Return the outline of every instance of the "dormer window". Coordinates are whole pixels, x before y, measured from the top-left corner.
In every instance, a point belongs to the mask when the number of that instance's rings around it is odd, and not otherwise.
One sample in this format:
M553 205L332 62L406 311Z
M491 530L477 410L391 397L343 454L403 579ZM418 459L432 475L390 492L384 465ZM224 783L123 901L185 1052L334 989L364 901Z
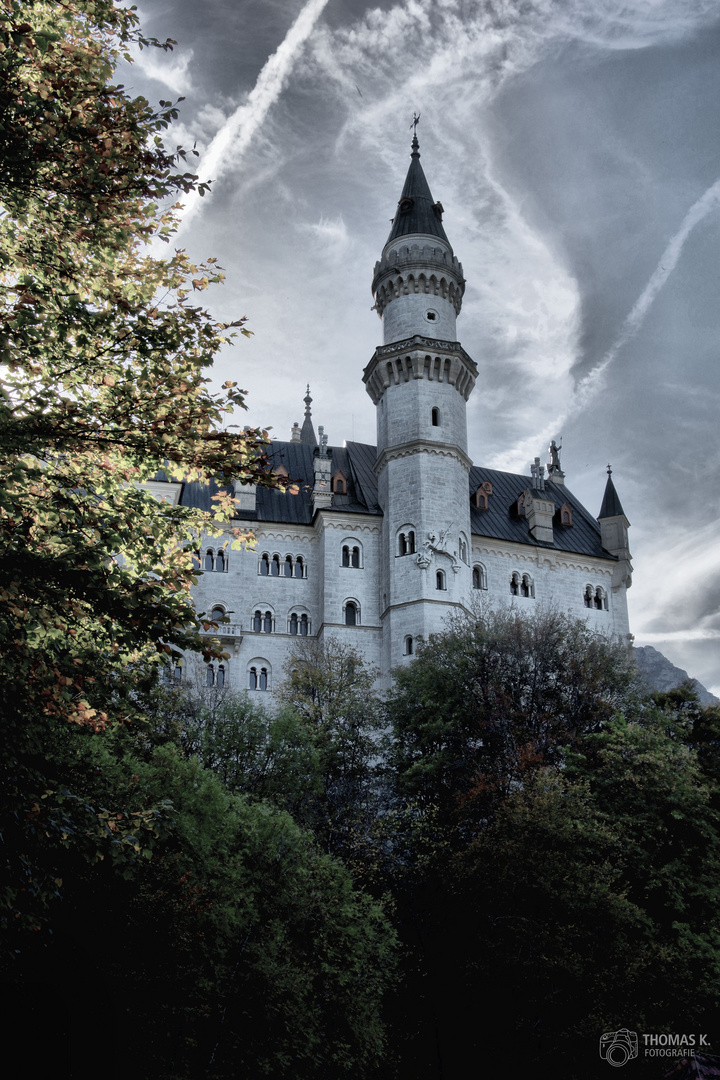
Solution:
M573 521L572 509L566 501L556 513L554 517L554 522L564 527L572 527Z
M410 212L414 206L414 199L409 197L405 197L400 199L398 206L399 212L402 214L406 214Z
M436 216L441 222L442 216L444 212L444 208L442 204L438 201L432 205L432 209Z
M493 490L492 483L488 481L484 481L478 488L472 497L471 502L476 509L485 510L489 510L489 498Z
M331 489L334 493L343 495L347 494L348 488L347 483L347 479L341 471L339 471L332 477L331 484Z

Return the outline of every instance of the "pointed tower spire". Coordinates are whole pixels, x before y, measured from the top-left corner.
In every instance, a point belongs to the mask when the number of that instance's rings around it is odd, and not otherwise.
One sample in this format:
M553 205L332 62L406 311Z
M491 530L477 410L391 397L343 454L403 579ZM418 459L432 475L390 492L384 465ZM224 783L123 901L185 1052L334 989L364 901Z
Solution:
M410 165L389 236L374 270L372 285L374 307L383 323L383 338L385 344L401 341L415 335L446 341L456 341L456 318L460 311L465 285L462 267L454 254L442 224L442 205L434 200L420 162L419 144L415 130L412 141ZM415 129L419 117L415 116L412 123Z
M310 389L308 383L306 395L304 399L305 405L305 416L301 431L300 440L302 443L316 447L317 441L312 421L311 405L313 400L310 394Z
M387 243L401 237L417 234L435 236L449 244L442 222L443 209L442 204L434 200L420 162L419 143L417 137L417 124L420 116L415 116L413 121L414 133L411 146L411 161Z
M608 478L606 484L603 500L599 516L599 520L606 518L610 518L624 516L624 512L612 480L612 470L609 463L607 469Z
M619 560L614 569L612 587L614 591L622 587L629 588L632 582L632 568L628 534L629 522L624 512L613 482L611 465L607 465L608 476L603 501L598 519L601 530L601 542L603 547Z

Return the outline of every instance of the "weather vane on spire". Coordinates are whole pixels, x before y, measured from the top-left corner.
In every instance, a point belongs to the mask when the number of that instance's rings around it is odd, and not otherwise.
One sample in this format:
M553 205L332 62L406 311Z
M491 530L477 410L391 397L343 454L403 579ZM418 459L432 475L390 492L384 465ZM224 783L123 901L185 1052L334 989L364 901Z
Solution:
M413 129L412 149L415 154L419 149L419 145L417 137L417 126L420 120L420 114L413 112L413 119L411 126Z

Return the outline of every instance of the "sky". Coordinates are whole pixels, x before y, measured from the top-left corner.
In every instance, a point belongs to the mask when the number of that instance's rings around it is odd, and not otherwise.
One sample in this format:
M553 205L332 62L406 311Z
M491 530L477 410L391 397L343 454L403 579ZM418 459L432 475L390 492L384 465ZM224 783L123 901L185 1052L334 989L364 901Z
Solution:
M302 422L305 385L310 383L314 423L323 425L333 446L348 440L375 443L375 410L362 384L362 372L382 338L370 291L372 270L385 242L409 163L412 117L417 111L422 164L467 281L457 336L481 372L468 405L469 451L476 464L525 473L536 454L546 461L550 438L560 442L567 487L594 513L599 512L608 462L628 520L635 572L628 598L636 645L651 644L720 696L720 430L720 299L720 8L715 0L379 0L142 0L138 11L146 33L178 42L171 53L143 49L120 81L152 102L185 97L166 143L199 151L194 169L213 186L204 200L187 196L177 243L197 259L214 255L226 272L225 286L202 296L219 319L246 316L254 336L230 347L215 362L214 380L234 379L247 393L248 412L238 422L272 428L271 436L287 440L294 421Z

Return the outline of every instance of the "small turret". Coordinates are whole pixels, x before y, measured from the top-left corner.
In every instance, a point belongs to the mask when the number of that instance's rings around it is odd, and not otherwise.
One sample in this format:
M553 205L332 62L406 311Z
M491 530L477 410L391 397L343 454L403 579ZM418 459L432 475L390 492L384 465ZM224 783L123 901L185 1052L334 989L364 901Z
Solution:
M613 573L612 587L614 592L622 586L629 588L632 583L632 569L628 535L630 523L625 515L613 482L611 465L607 465L608 478L598 520L601 530L601 543L606 550L617 557L618 561Z

